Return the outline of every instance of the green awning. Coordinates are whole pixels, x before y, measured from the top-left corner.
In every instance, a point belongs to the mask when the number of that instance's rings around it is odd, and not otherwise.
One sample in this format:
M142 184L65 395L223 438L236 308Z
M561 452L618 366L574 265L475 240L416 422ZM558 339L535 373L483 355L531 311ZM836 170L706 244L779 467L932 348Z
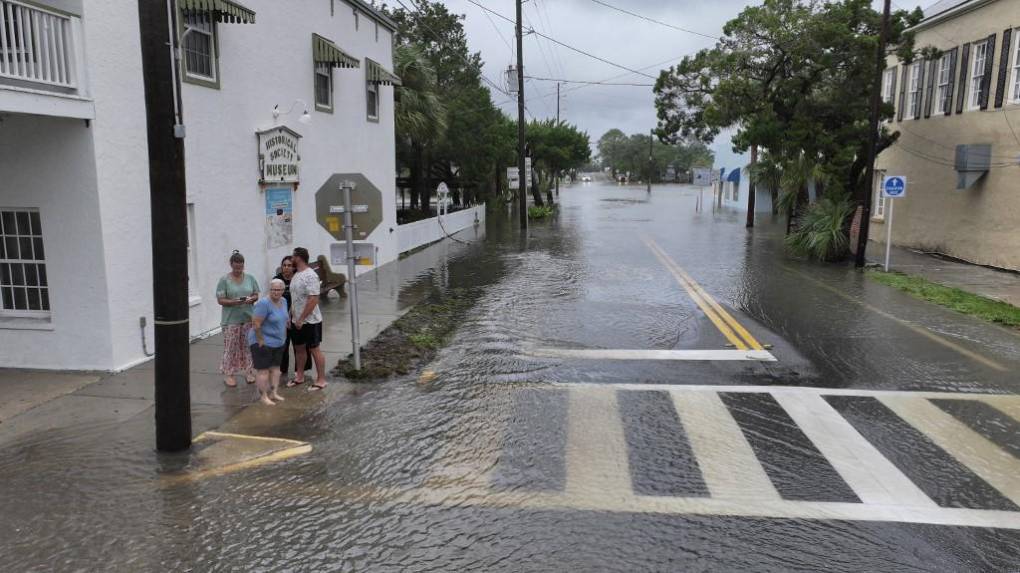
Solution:
M313 59L315 63L326 64L338 68L360 68L360 61L346 53L329 40L316 34L312 34L313 52Z
M213 20L223 23L255 23L255 12L234 0L179 0L179 5L183 13L205 13L210 14Z
M370 59L366 58L367 81L375 84L392 85L401 85L401 81L399 77L383 68L380 64Z

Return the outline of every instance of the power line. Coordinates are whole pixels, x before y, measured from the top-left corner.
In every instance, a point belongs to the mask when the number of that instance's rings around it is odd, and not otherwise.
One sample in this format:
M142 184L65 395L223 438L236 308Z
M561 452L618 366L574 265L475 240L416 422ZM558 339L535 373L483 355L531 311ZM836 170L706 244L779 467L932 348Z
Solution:
M544 38L558 45L617 68L625 70L629 72L647 77L651 79L656 79L655 77L595 55L560 41L547 35L530 28L528 33ZM515 21L481 4L475 0L467 0L468 2L477 6L506 21L516 25Z
M679 31L715 40L721 40L720 37L714 36L696 31L680 27L652 18L615 6L601 0L591 0L592 2L634 17Z
M555 82L579 84L590 85L617 86L646 87L654 87L655 84L641 83L626 83L622 82L618 83L613 83L606 81L596 81L574 80L556 78L552 78L529 76L524 76L528 79L539 81L551 81Z

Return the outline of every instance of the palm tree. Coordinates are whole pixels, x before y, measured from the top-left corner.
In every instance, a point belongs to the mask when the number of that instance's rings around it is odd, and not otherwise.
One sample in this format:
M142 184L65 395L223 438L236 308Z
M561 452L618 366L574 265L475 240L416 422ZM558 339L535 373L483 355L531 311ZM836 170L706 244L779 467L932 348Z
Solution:
M426 187L429 162L429 152L432 146L440 140L447 127L447 111L437 92L437 80L435 71L426 57L417 47L407 44L395 46L393 58L395 71L403 83L395 89L395 118L398 161L409 169L413 186L411 196L411 207L419 206L423 211L428 211L430 193Z

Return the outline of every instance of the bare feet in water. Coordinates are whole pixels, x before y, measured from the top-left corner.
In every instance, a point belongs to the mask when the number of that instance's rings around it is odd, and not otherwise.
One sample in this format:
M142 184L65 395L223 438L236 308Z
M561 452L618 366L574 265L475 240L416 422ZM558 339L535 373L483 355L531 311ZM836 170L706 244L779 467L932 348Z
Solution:
M284 401L284 398L275 391L270 395L270 398L274 401L280 402Z
M260 397L260 402L266 405L270 406L274 406L276 404L266 395L262 395L261 399Z

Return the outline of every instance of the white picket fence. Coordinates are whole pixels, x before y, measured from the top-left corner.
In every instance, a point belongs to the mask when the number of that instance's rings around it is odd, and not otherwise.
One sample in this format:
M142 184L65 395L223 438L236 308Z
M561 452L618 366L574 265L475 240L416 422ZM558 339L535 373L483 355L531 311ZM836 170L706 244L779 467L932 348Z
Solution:
M448 234L452 235L462 230L478 225L484 226L485 222L485 204L448 214L441 217L435 217L397 226L397 240L400 254L442 239Z
M37 83L66 88L74 88L77 84L74 23L78 18L14 0L0 0L0 77Z

